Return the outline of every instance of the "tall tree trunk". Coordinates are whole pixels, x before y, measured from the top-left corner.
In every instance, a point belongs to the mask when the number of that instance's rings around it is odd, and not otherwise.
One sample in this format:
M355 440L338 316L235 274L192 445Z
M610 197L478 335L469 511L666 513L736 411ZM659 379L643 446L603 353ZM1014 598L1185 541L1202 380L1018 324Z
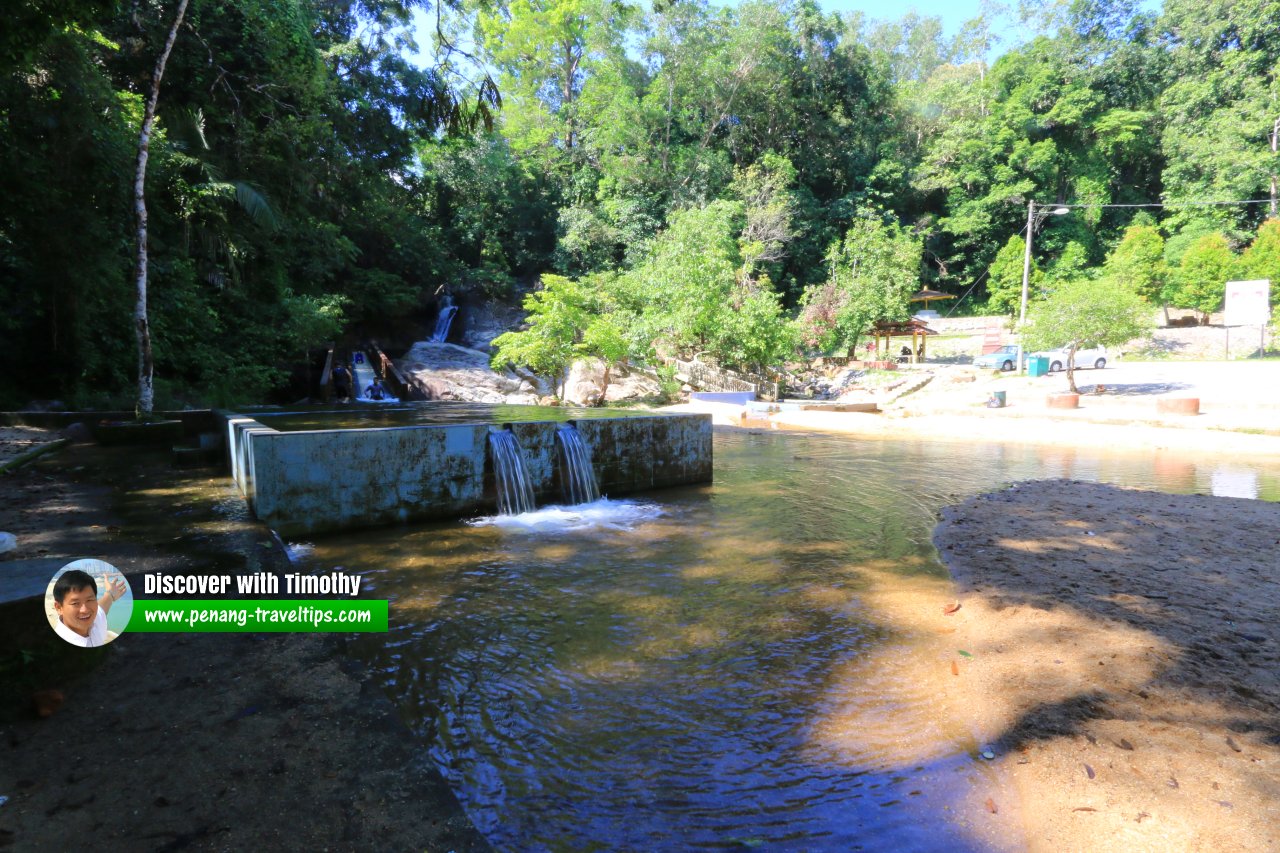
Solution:
M161 82L165 68L187 8L188 0L181 0L154 70L139 137L134 190L134 204L137 226L136 300L134 316L138 355L138 390L136 412L139 416L151 415L153 409L153 361L147 309L148 258L147 249L148 220L145 197L145 182L151 135L155 119Z
M1069 349L1066 358L1066 371L1069 388L1069 392L1077 394L1079 393L1074 377L1074 361L1076 350L1076 346L1072 345Z

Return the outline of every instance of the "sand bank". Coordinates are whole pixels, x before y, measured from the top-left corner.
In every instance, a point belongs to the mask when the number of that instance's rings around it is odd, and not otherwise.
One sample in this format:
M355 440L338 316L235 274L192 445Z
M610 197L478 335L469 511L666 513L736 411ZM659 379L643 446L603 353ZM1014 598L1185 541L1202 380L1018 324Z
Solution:
M1007 839L1035 850L1263 851L1280 849L1280 513L1280 505L1232 498L1166 495L1070 481L1043 481L973 498L947 511L933 538L957 583L958 612L931 614L948 706L966 718L978 739L994 751L1000 813L987 816L1007 828Z
M667 407L661 410L710 413L716 426L808 430L859 436L872 439L916 439L952 443L983 443L998 442L1066 447L1091 447L1137 450L1164 450L1274 458L1280 457L1280 436L1190 425L1181 426L1102 422L1073 414L1063 417L1042 417L997 410L982 410L974 414L927 414L908 416L892 411L879 414L847 413L816 411L783 411L767 415L753 412L743 419L744 407L718 403L697 402ZM1108 420L1124 416L1115 412L1107 412Z

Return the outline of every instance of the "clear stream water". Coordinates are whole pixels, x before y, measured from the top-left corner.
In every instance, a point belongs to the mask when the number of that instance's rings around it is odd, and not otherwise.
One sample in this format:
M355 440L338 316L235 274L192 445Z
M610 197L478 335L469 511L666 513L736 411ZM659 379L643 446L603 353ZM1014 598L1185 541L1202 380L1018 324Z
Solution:
M392 630L357 642L475 822L499 850L860 849L988 849L992 843L971 827L958 803L991 772L966 732L950 730L929 711L934 697L899 674L914 639L887 626L864 603L871 577L946 576L930 540L938 510L970 495L1024 479L1067 477L1144 488L1280 499L1280 466L1241 462L1196 464L1181 456L993 445L964 446L781 433L723 431L715 434L715 484L569 508L546 508L526 516L396 528L327 538L294 549L317 572L339 566L362 572L375 597L391 599Z

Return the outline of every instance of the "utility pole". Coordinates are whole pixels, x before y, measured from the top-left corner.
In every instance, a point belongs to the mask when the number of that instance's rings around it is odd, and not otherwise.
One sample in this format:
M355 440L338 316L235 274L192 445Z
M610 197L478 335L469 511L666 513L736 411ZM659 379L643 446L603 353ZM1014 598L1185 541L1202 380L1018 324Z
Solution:
M1272 131L1270 137L1271 149L1273 156L1270 186L1270 213L1271 217L1277 217L1277 179L1275 162L1275 158L1278 148L1277 143L1280 136L1280 117L1274 120Z
M1020 327L1025 322L1028 299L1030 267L1031 263L1031 251L1032 231L1034 224L1034 201L1029 201L1027 221L1024 244L1025 248L1024 255L1024 264L1021 294L1019 322Z
M1034 224L1034 201L1029 201L1024 244L1024 264L1021 293L1018 335L1019 339L1017 353L1017 370L1020 375L1023 370L1023 362L1022 329L1025 323L1028 299L1031 256L1032 231Z

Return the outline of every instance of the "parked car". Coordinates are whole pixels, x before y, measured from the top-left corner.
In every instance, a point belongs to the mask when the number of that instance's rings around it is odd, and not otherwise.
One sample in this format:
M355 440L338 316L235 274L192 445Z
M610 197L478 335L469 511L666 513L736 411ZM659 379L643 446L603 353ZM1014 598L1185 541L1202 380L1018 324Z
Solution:
M1005 345L994 351L976 357L972 362L975 367L990 369L999 369L1005 371L1012 371L1017 364L1018 354L1018 345Z
M1075 369L1091 367L1091 368L1102 369L1106 367L1108 356L1105 347L1081 347L1074 355L1073 364ZM1049 361L1049 372L1063 371L1067 365L1068 345L1051 350L1030 353L1030 357L1046 357Z

